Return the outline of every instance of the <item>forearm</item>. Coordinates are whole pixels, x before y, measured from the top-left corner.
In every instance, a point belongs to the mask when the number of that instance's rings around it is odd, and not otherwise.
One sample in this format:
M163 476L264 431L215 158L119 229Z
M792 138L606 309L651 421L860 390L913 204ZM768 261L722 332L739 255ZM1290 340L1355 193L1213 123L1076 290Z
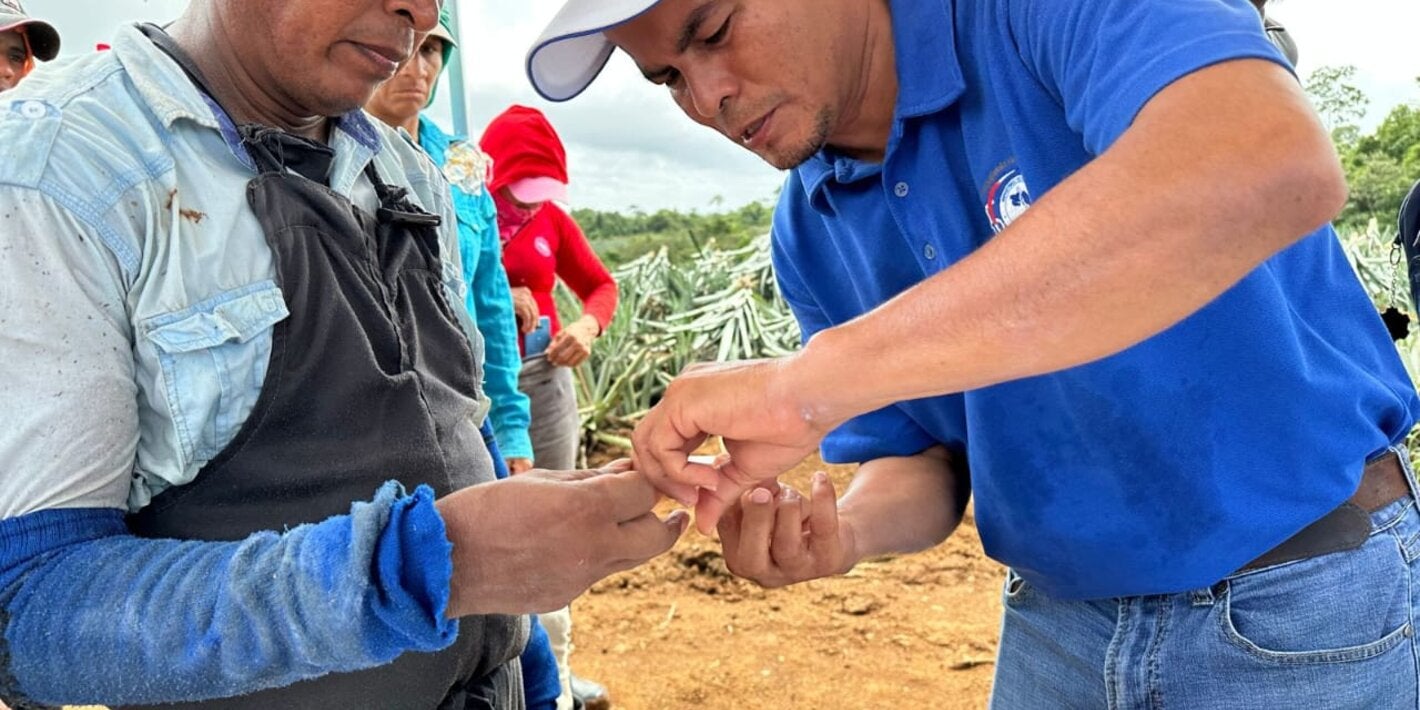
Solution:
M1237 62L1206 69L1179 81L1153 100L1111 149L1051 190L1008 228L970 256L863 317L818 335L792 364L791 391L806 392L807 415L836 421L898 401L968 390L1087 363L1135 345L1199 310L1268 258L1332 218L1344 200L1344 185L1330 143L1294 85L1277 67L1259 62L1248 70L1281 75L1257 78L1243 91L1228 88L1229 74L1218 71Z
M852 529L853 540L852 563L878 555L919 551L933 546L945 540L961 521L970 492L969 481L965 475L954 470L949 452L939 445L912 457L878 459L862 464L839 503L840 520Z
M597 316L584 311L573 324L567 324L564 328L570 327L574 325L588 328L590 332L597 336L601 334L603 330L601 319Z
M126 534L119 511L48 511L1 522L0 621L4 622L0 695L51 704L141 704L198 700L243 694L329 673L379 666L410 650L433 651L448 645L457 633L456 623L443 620L451 576L450 545L428 489L404 498L395 484L386 484L372 502L355 504L351 513L281 533L262 533L231 543L140 539Z

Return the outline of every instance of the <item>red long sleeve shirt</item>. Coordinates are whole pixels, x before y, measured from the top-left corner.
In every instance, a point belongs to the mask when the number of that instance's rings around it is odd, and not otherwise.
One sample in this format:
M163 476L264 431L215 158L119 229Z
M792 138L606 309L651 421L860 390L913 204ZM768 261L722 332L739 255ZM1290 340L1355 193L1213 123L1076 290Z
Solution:
M532 291L541 315L549 316L553 335L561 329L553 296L556 279L560 277L582 301L584 314L593 316L604 331L612 320L618 301L618 292L616 282L594 252L584 233L571 217L554 203L546 203L531 220L503 246L503 260L510 285L514 287L524 286Z

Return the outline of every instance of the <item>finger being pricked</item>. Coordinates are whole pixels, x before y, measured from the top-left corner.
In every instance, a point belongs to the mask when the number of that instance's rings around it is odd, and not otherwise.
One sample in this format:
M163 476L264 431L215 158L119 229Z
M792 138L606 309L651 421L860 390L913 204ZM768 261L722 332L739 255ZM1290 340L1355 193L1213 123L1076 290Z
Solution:
M604 502L608 508L607 512L613 522L622 523L636 519L651 512L661 498L661 494L642 472L628 469L615 472L604 472L583 482L601 487L605 495Z
M647 513L637 518L619 524L620 535L618 539L620 564L622 569L637 566L669 550L689 526L689 513L684 510L675 510L662 520L653 513Z

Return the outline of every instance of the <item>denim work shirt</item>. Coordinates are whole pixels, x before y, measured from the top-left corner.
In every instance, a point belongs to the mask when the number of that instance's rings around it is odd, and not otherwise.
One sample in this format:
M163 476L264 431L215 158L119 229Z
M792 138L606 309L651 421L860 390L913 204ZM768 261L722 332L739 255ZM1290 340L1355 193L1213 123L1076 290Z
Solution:
M271 348L273 326L288 315L268 244L246 200L246 185L256 174L229 120L191 83L182 70L135 27L122 27L111 50L47 66L0 100L0 376L0 458L8 468L0 480L0 519L51 508L141 508L165 488L186 483L237 434L261 392ZM385 182L410 189L412 201L440 216L444 282L453 303L465 300L454 212L449 185L425 155L391 130L357 111L336 120L329 141L336 154L329 187L373 213L378 197L362 171L372 160ZM463 309L454 309L472 344L482 382L483 342ZM489 406L480 389L481 421Z

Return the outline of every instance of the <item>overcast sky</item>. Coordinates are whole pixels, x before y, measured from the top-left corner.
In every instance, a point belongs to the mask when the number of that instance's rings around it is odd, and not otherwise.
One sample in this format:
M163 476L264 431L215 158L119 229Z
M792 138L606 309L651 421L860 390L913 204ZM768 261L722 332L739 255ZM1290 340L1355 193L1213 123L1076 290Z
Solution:
M661 208L710 210L713 197L722 196L728 206L771 197L782 175L720 136L691 123L680 114L662 88L650 86L623 55L616 54L599 81L579 98L567 104L548 104L531 91L522 69L526 49L560 6L562 0L459 0L469 119L475 133L508 104L521 103L545 110L568 146L573 205L606 209ZM1321 65L1353 64L1359 68L1357 84L1373 101L1364 125L1370 129L1397 103L1420 100L1414 77L1420 74L1416 29L1420 24L1420 0L1285 0L1270 12L1288 27L1302 50L1299 71L1303 76ZM167 21L178 15L187 0L23 0L30 14L55 23L64 38L63 56L92 50L96 42L104 42L121 22L137 20ZM434 114L449 126L449 92L441 90Z

